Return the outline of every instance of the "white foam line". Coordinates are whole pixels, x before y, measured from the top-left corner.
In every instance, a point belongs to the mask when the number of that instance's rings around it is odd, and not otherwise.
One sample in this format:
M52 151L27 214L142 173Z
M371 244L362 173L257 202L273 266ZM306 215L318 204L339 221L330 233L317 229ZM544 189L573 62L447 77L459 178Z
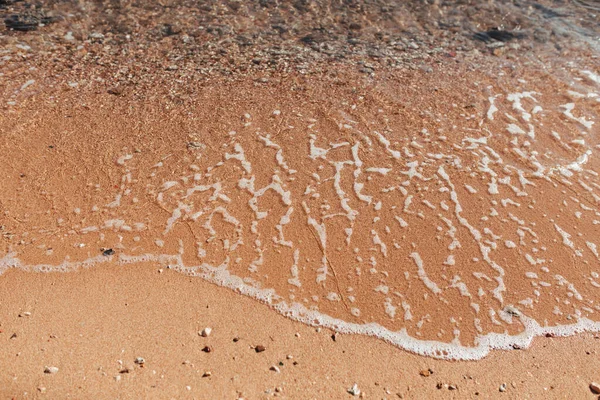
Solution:
M168 264L171 269L187 275L199 277L207 281L232 290L267 304L280 313L289 318L309 325L332 329L342 333L372 336L413 353L440 359L457 360L480 360L495 349L507 350L529 347L535 337L547 335L560 336L569 336L584 332L600 332L600 323L581 317L574 324L549 327L541 325L533 319L523 315L518 316L526 330L516 335L492 333L477 336L475 346L471 347L461 345L455 342L445 343L415 338L409 335L404 328L398 331L392 331L376 323L359 324L347 322L316 311L307 309L304 305L297 303L288 304L271 289L260 289L244 282L242 278L233 275L227 270L228 260L216 267L206 264L188 267L183 264L180 255L158 255L147 254L138 256L121 255L116 262L122 264L145 262L156 262L163 265ZM61 272L69 272L111 261L111 257L97 256L81 262L68 262L55 266L46 265L30 266L22 264L12 252L0 259L0 274L10 268L17 268L28 271Z

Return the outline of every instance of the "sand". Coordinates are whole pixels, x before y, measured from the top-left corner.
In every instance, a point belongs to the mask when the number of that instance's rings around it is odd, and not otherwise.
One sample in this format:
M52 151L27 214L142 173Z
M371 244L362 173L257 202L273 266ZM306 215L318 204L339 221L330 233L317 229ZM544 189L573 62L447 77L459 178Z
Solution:
M2 33L0 141L0 340L0 396L10 398L269 398L389 398L581 398L593 396L598 346L600 197L597 127L599 108L596 29L587 4L481 4L468 8L446 4L367 4L353 8L325 2L196 4L176 1L140 4L45 4L35 9L9 1L0 3L8 18Z
M351 398L347 391L355 382L367 398L377 399L446 397L451 398L593 398L587 385L598 378L600 340L589 334L566 338L538 338L530 349L494 352L479 362L458 362L435 360L410 354L373 338L338 334L334 342L330 329L319 331L277 315L266 306L222 288L166 270L159 274L157 266L138 264L124 267L104 266L73 273L32 274L14 270L3 275L0 285L3 296L1 305L0 394L4 398L222 398ZM60 370L54 374L44 374L44 366L56 366ZM213 329L206 339L197 334L207 326ZM146 359L143 368L133 362L138 356ZM259 354L253 348L259 344L267 349ZM430 369L434 372L428 377L421 376L420 372ZM503 383L508 385L505 393L498 392ZM201 350L207 345L213 349L209 354ZM132 369L127 373L120 373L125 366ZM445 385L453 385L458 389L451 391ZM269 370L277 365L280 372ZM32 315L18 317L27 311ZM202 377L209 370L211 377Z
M591 395L588 385L593 381L599 343L592 333L569 338L537 338L530 348L494 352L477 362L436 360L414 355L375 338L340 334L327 329L316 329L285 318L255 300L168 268L166 262L118 263L119 257L129 251L127 242L118 238L139 235L148 250L169 253L152 241L161 235L168 213L142 202L147 228L138 233L108 227L103 237L80 233L83 227L96 224L90 210L94 204L109 204L122 188L117 185L107 191L90 190L95 182L120 182L126 154L151 155L146 165L177 145L183 153L197 151L189 146L191 126L209 110L201 98L184 108L201 116L182 120L189 113L164 109L161 102L145 103L111 95L85 92L63 92L59 106L32 100L3 121L14 133L4 136L4 147L14 149L20 156L11 155L10 169L4 177L5 245L31 266L48 261L57 265L68 256L72 262L97 257L103 263L70 272L35 273L9 269L2 275L0 327L5 344L2 348L2 396L89 397L257 398L279 396L294 398L352 397L348 391L355 383L366 398L420 398L442 394L459 398L489 397L538 398ZM283 109L284 116L291 111L281 106L289 91L285 83L238 92L237 109L228 111L244 124L243 106L261 97L252 114L267 113L262 126L272 123L272 110ZM207 99L230 99L231 88L214 85L198 90ZM441 88L440 79L419 74L421 84L417 90L425 99L435 90L427 88L427 81ZM308 93L316 97L330 77L305 82ZM288 268L267 267L271 275L287 281ZM99 221L109 219L114 211L101 212ZM209 338L198 334L206 327L213 329ZM146 126L136 129L132 113ZM38 110L34 118L26 117L31 106ZM75 102L95 105L94 109L75 106ZM45 367L58 367L57 373L44 373ZM362 88L381 92L370 82ZM238 81L236 88L256 86ZM145 359L143 366L134 364L137 357ZM342 97L346 90L343 86L335 91ZM454 82L455 94L463 86ZM43 204L53 204L49 214ZM264 346L266 351L256 352L256 346ZM286 97L300 102L303 96ZM221 124L226 116L211 123ZM488 112L482 104L480 113ZM108 248L111 255L101 255Z

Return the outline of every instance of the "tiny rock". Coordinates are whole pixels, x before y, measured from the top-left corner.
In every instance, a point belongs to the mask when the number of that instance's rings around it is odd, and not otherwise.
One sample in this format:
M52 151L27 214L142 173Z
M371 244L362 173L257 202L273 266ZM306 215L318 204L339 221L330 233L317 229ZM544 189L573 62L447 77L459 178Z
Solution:
M264 352L266 349L266 347L262 345L257 345L256 347L255 345L255 350L257 353Z
M212 375L211 371L207 371L203 373L202 377L208 377L212 376Z
M501 392L505 392L507 388L507 387L506 383L502 383L499 387L499 391Z
M209 327L206 327L200 332L200 336L205 337L211 336L210 335L213 330Z
M347 390L347 392L354 396L358 396L362 393L361 392L356 382L352 387Z
M142 366L141 365L145 364L145 359L141 357L138 357L134 360L135 364Z
M427 377L433 374L433 370L429 368L424 370L423 370L419 372L420 375L424 377Z
M107 249L103 249L102 251L102 255L104 256L108 256L106 257L113 255L115 253L113 249L111 248Z
M23 312L18 315L20 317L26 317L31 316L31 313L29 312Z
M278 373L280 372L280 368L274 365L269 368L270 370Z
M60 370L56 367L52 366L46 366L44 369L44 373L49 374L54 374L58 372Z
M591 383L590 383L589 387L592 393L596 394L600 394L600 384L596 383L597 382L593 382Z
M202 348L202 351L208 353L210 353L212 350L213 349L209 346L204 346L206 347Z

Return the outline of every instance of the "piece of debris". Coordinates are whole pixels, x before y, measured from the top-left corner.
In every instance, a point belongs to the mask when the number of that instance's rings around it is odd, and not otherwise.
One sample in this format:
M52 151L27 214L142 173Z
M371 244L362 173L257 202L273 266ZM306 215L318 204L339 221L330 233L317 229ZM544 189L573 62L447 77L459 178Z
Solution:
M26 317L31 316L31 312L21 312L23 313L19 313L18 316L19 317Z
M506 383L502 383L499 387L499 391L501 392L505 392L507 388L507 387Z
M280 368L277 366L274 365L270 367L269 370L279 373L280 373Z
M212 349L210 346L206 346L202 348L203 353L204 352L209 353L213 350Z
M597 382L593 382L589 384L589 387L592 393L596 394L600 394L600 384L596 383Z
M202 377L208 377L212 376L212 372L211 371L207 371L203 373Z
M258 345L256 346L255 347L255 352L260 353L260 352L264 352L266 349L266 347L262 345Z
M107 248L109 249L102 249L102 255L105 256L110 256L114 254L116 252L111 248Z
M200 333L199 331L200 336L205 337L211 336L210 335L212 331L213 330L209 327L205 327Z
M145 359L141 357L138 357L134 360L135 364L142 366L145 364Z
M358 396L362 393L361 392L357 384L358 383L354 383L354 384L351 388L347 389L347 392L352 395L354 396Z
M52 366L45 366L44 369L44 373L49 374L54 374L58 372L60 370L56 367Z
M422 370L419 373L420 375L424 377L429 377L432 373L433 375L433 370L429 368L428 369Z

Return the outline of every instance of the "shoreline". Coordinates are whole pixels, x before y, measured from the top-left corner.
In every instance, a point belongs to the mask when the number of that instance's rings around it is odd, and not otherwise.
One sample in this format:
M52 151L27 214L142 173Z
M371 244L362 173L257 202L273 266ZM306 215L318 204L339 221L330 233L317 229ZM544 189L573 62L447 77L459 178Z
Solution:
M106 396L161 398L172 396L188 398L266 398L274 395L293 398L352 397L347 391L355 382L366 398L416 398L444 394L458 398L487 398L501 395L511 398L559 397L566 394L581 398L591 395L588 387L600 362L594 355L600 353L600 343L594 335L585 333L567 338L536 338L528 350L494 351L480 361L445 361L414 355L373 338L356 335L333 334L330 330L313 328L280 316L261 303L204 281L159 268L150 263L121 266L110 264L72 273L36 273L9 270L0 278L0 292L9 293L0 306L1 337L7 344L0 349L2 397L22 398L26 391L35 398L77 396L102 393ZM568 360L576 373L567 374L559 360ZM210 337L203 337L198 333L207 327L213 328ZM58 373L43 373L46 366L58 367ZM145 358L143 368L134 363L137 356ZM505 393L498 391L503 383L507 385ZM256 352L256 346L264 346L266 351Z

